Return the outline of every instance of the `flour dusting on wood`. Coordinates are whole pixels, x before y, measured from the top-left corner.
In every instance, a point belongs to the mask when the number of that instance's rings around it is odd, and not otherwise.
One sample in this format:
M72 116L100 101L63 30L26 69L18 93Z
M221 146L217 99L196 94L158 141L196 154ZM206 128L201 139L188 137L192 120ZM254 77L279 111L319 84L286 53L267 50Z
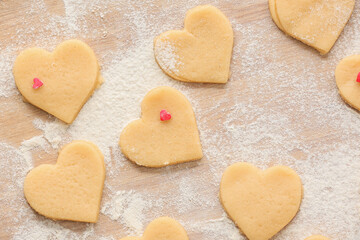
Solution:
M7 183L0 186L0 219L6 226L0 232L5 239L26 240L49 239L88 239L115 240L130 234L140 235L148 223L160 216L173 217L185 227L191 239L216 240L220 239L241 240L245 239L233 222L228 219L218 199L219 185L223 171L232 163L246 161L263 169L275 165L286 165L298 172L304 185L304 198L299 213L289 225L273 239L280 240L293 240L304 239L313 234L323 234L332 239L352 240L359 239L360 177L359 145L360 133L360 115L345 104L338 95L334 75L335 66L345 56L360 53L360 27L358 23L360 2L356 3L355 11L344 31L327 57L322 57L315 51L301 43L284 35L271 20L266 0L247 1L168 1L164 3L156 0L134 1L102 0L70 0L56 1L32 0L19 3L18 10L22 17L21 22L15 23L6 18L6 8L10 1L0 3L0 12L4 18L0 25L5 30L0 33L0 110L0 130L3 135L0 144L0 183ZM88 43L94 50L102 67L101 72L105 81L84 106L73 124L69 126L23 102L15 86L11 71L13 62L20 51L35 45L51 51L58 43L71 38L78 38ZM96 143L104 154L107 172L99 222L94 224L53 221L36 214L27 204L22 191L22 184L28 171L42 163L55 163L58 152L65 143L81 139ZM121 130L130 122L140 117L140 103L150 89L163 85L173 87L184 93L193 106L199 129L204 155L203 160L159 169L149 169L134 165L121 154L118 143ZM210 3L219 8L228 16L234 29L235 43L231 69L231 78L226 85L185 83L170 79L159 67L154 58L153 39L165 30L182 29L186 11L198 5ZM8 119L15 115L20 117L26 126L12 124L18 119ZM27 111L24 115L19 115L19 111ZM10 130L6 122L15 128Z

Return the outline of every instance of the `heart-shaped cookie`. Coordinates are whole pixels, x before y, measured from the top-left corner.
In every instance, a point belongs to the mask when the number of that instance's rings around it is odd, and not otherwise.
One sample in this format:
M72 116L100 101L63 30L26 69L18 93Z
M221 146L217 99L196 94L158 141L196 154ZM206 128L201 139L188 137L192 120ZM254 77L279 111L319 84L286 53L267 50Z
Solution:
M360 55L354 55L345 58L341 60L336 69L335 73L336 83L338 87L340 94L344 101L355 109L360 110L360 82L357 81L360 71Z
M86 222L96 222L98 218L103 187L105 176L104 158L100 150L92 143L84 141L74 141L64 147L59 154L56 165L44 164L39 166L30 171L26 177L24 184L24 192L26 199L32 208L40 214L52 219L59 220L66 220Z
M263 171L248 163L237 163L227 168L224 173L221 181L220 190L220 197L224 208L230 217L244 234L251 240L267 240L271 238L289 223L295 216L299 209L302 198L302 184L299 176L290 168L283 166L273 167Z
M328 53L335 43L349 19L354 8L355 0L273 0L269 0L269 6L272 17L277 26L287 34L318 50L322 54Z
M323 236L319 235L315 235L311 236L305 239L306 240L329 240L329 239Z
M142 114L141 119L134 121L124 128L121 134L119 144L124 155L132 161L139 165L150 167L160 167L190 161L201 159L203 155L196 122L193 110L191 105L184 95L175 89L170 87L159 87L150 91L145 97L142 102L141 107ZM161 112L164 110L171 115L171 119L167 120L161 119Z
M51 53L39 48L32 48L25 50L19 54L14 64L13 73L16 85L26 101L40 108L67 123L72 123L81 109L93 92L95 88L101 84L102 80L100 74L98 62L93 51L88 45L81 41L77 40L68 40L57 46L55 50ZM33 87L36 81L40 81L42 86Z
M152 221L147 227L142 237L127 237L120 239L123 240L188 240L188 237L186 232L182 225L180 224L175 220L171 218L167 217L161 217Z
M192 82L226 83L230 75L230 66L233 44L233 31L230 22L222 12L213 6L207 5L196 7L188 11L185 19L184 30L176 30L165 32L154 39L154 49L155 57L157 62L164 72L173 78L181 81Z

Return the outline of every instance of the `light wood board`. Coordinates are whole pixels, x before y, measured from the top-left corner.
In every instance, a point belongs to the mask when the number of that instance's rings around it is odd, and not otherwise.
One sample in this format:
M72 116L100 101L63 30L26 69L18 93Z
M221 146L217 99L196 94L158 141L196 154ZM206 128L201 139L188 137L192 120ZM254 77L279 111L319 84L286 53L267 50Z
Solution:
M144 225L161 214L171 216L183 223L189 234L190 239L230 239L236 228L224 219L224 212L218 199L218 186L222 172L231 163L243 161L251 162L262 168L281 164L294 168L304 181L304 208L290 225L274 239L304 239L312 234L324 234L334 239L355 240L360 226L360 222L356 217L360 200L357 194L359 169L357 148L360 137L360 115L345 104L338 95L334 77L334 71L339 59L360 52L358 12L360 4L356 3L356 10L332 51L326 56L321 56L314 50L282 33L271 20L267 0L211 1L167 1L163 0L143 1L96 1L82 5L75 5L76 1L46 0L0 0L0 58L0 71L11 72L12 62L20 51L28 47L36 46L51 50L60 42L70 37L84 40L93 48L103 68L112 63L114 53L119 57L135 45L139 33L135 25L143 20L153 27L154 37L163 31L182 28L185 11L199 4L212 3L225 13L232 22L235 34L234 56L231 64L232 76L227 85L175 83L185 91L195 109L205 156L201 161L160 169L146 169L128 162L123 156L114 154L107 168L117 168L120 173L107 177L106 184L116 186L115 191L134 191L153 196L177 192L185 194L180 199L186 199L186 190L193 191L182 209L176 207L177 195L164 197L167 201L173 197L175 203L162 202L155 206L147 206L143 220ZM34 119L52 122L54 117L22 101L9 76L3 86L12 88L8 97L0 97L0 141L18 149L23 141L44 133L33 125ZM23 224L30 214L20 217L11 213L12 202L5 199L13 199L20 194L0 186L0 202L7 204L0 207L5 214L0 214L0 239L11 239L22 231L24 226L36 230L45 219L32 211L35 226ZM73 233L84 235L89 228L93 228L95 233L85 239L95 239L99 236L119 238L125 236L128 229L123 222L110 219L107 215L101 214L98 224L90 226L84 223L62 222L55 223ZM44 163L56 163L57 149L51 149L47 152L37 148L32 153L34 166ZM111 191L105 187L103 204L111 200ZM143 19L134 19L131 10L144 12ZM79 29L69 34L62 31L66 22L70 30L78 25ZM352 216L341 221L335 218L337 210L342 215ZM140 113L140 106L138 102L128 110ZM219 226L226 226L223 234L211 233L211 228L219 232ZM330 185L337 180L344 182L344 191L337 185ZM75 21L71 11L85 13ZM195 196L206 196L210 203L206 203L203 199L191 199ZM59 18L58 30L52 28L56 22L53 15ZM0 182L3 186L16 184L11 182ZM21 208L31 208L23 200ZM188 180L189 188L179 186ZM120 133L124 125L112 130ZM354 192L349 191L348 184L353 184ZM338 159L338 165L334 164L334 158ZM0 168L0 174L8 170ZM345 206L339 207L343 199ZM13 176L17 179L26 176ZM331 199L326 199L327 192ZM155 209L151 216L151 208ZM341 174L344 169L349 171Z

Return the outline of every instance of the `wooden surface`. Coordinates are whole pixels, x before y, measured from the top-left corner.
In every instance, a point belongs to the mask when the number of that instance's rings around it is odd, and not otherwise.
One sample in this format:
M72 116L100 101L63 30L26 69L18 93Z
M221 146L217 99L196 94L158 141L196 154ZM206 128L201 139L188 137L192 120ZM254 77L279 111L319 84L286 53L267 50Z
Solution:
M0 71L11 72L11 63L20 51L28 47L36 46L51 50L64 39L77 38L84 40L94 49L103 68L112 63L114 58L119 58L140 39L139 32L134 30L133 15L126 14L133 10L147 12L150 17L144 16L144 21L153 26L154 37L162 31L181 28L186 10L199 4L212 3L225 13L232 22L235 34L234 56L231 65L232 77L226 85L179 83L169 79L167 83L182 89L189 98L195 109L205 156L201 161L160 169L148 169L136 166L128 161L120 154L113 154L106 167L114 172L107 177L102 204L109 201L115 191L139 191L145 196L151 196L151 201L156 203L156 196L164 201L144 209L143 227L154 218L164 215L172 216L185 225L191 239L243 239L232 235L237 229L223 218L224 212L218 200L218 186L223 170L231 163L242 161L251 162L262 168L279 164L293 167L303 179L305 205L290 226L274 239L304 239L313 233L328 235L331 239L355 240L360 225L358 220L351 222L327 219L337 215L335 209L339 206L341 191L336 192L337 185L328 187L336 189L330 195L334 201L319 203L319 210L312 214L311 200L328 201L321 191L327 191L315 185L333 174L320 164L329 161L332 165L336 160L327 160L326 154L330 152L347 162L349 173L340 176L344 184L359 183L358 179L352 179L359 167L355 160L358 153L350 149L357 147L360 131L357 126L360 122L359 114L344 104L338 95L334 77L334 70L338 61L347 55L359 53L357 11L359 4L344 32L328 56L322 57L314 50L284 35L271 20L266 0L216 1L165 1L161 0L147 1L107 1L75 6L94 11L78 11L82 14L76 23L67 15L72 9L60 0L0 0L0 56L6 56L0 63ZM48 239L61 238L71 239L66 230L88 239L99 239L99 236L119 238L125 236L129 230L123 222L110 219L106 214L101 214L97 225L68 222L57 222L54 227L47 220L33 212L17 191L12 191L3 186L16 184L10 179L0 178L7 182L0 182L0 211L0 239L11 239L27 227L29 232L38 230L40 226L50 231L62 226L63 237L47 235ZM11 75L3 72L0 76L6 76L5 86L13 89L7 97L0 97L0 141L18 149L23 141L44 133L33 125L34 118L51 123L55 118L24 102L13 86ZM56 163L58 148L45 151L39 149L32 151L33 165L37 166L42 163ZM200 231L198 226L207 224L211 227L212 221L225 221L224 234ZM351 200L345 197L344 211L356 215L359 198L353 193ZM186 199L186 188L179 190L179 184L188 181L192 191L186 203L178 203L178 199ZM135 102L131 111L140 112L139 102ZM109 150L113 153L119 151L115 142ZM17 212L14 206L21 206L24 214ZM113 130L120 133L125 124ZM90 227L94 230L89 236L85 236ZM2 61L6 61L8 68L1 67ZM57 24L53 16L58 16L58 28L54 28ZM12 201L20 201L19 205L13 205ZM176 208L177 204L183 204L184 208ZM180 198L176 195L180 192L185 195ZM20 180L26 176L13 176ZM318 191L319 197L311 195ZM329 184L336 181L331 178ZM359 186L353 186L356 192ZM25 222L31 218L31 224Z

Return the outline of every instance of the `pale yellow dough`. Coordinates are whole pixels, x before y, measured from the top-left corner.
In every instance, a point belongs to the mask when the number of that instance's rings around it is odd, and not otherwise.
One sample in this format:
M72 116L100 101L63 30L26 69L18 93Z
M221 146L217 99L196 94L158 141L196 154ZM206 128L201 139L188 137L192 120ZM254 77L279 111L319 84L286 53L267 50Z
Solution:
M26 101L53 115L66 123L72 123L83 106L96 88L101 84L103 80L100 74L98 62L93 51L88 45L81 41L77 40L68 40L57 46L55 50L51 53L39 48L32 48L22 51L16 59L14 65L13 72L16 85ZM40 79L44 85L37 89L33 89L33 81L34 77Z
M195 117L191 105L184 95L175 89L170 87L159 87L150 91L145 97L142 102L141 107L142 114L141 119L134 121L124 128L121 134L119 144L124 155L132 161L139 165L150 167L160 167L190 161L201 159L203 155ZM172 116L171 120L165 121L160 121L160 110L167 110Z
M276 11L275 0L269 0L269 8L271 16L274 22L280 30L283 30L283 28L280 23L278 19Z
M360 83L356 81L358 75L360 71L360 55L354 55L345 58L341 60L336 69L335 73L336 83L338 87L340 94L344 101L355 109L360 110Z
M55 220L66 220L86 222L97 222L105 177L105 173L104 158L97 146L90 142L82 141L74 141L62 148L59 154L56 165L44 164L39 166L30 171L26 177L24 184L24 192L26 199L32 208L40 214Z
M322 54L328 53L335 43L349 19L354 8L355 0L269 0L269 8L273 19L280 29L291 36L316 49Z
M177 221L171 218L167 217L161 217L152 221L147 227L142 237L127 237L120 239L123 240L187 240L189 239L185 230Z
M305 239L306 240L330 240L330 239L320 235L314 235L312 236L311 236Z
M181 81L192 82L226 83L230 76L230 66L233 44L233 31L230 23L226 16L218 9L210 5L202 5L194 8L188 11L185 19L184 30L174 30L163 33L154 39L154 50L156 60L165 73L173 78Z
M302 200L302 185L300 177L290 168L283 166L276 166L263 171L248 163L236 163L227 168L223 175L220 186L220 198L224 208L230 217L249 240L267 240L271 238L289 223L294 218L298 211Z

